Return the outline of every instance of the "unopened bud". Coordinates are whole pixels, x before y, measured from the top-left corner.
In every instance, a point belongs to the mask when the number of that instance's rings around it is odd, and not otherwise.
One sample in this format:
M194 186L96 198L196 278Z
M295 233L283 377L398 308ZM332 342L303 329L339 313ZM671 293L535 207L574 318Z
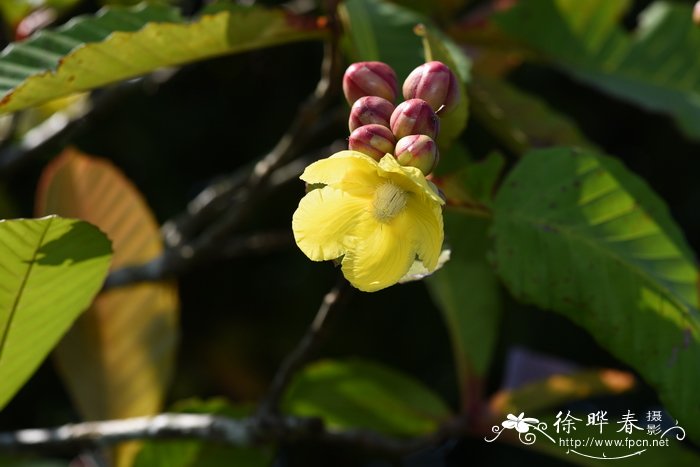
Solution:
M404 82L402 91L405 99L410 99L417 98L422 99L429 103L433 110L437 112L443 106L441 112L447 113L456 107L461 97L460 87L457 78L447 65L438 61L433 61L424 64L418 67L411 72Z
M420 99L410 99L398 105L395 110L391 115L390 124L391 129L397 139L410 135L416 135L421 134L426 135L433 139L437 138L439 130L439 119L428 103Z
M353 105L350 112L349 123L349 128L351 132L364 125L373 124L378 124L389 128L389 124L391 116L394 110L394 105L386 99L375 96L365 96L358 99Z
M396 144L394 155L401 165L415 167L419 169L426 175L430 174L439 161L439 155L437 145L433 139L425 135L410 135L400 139Z
M373 61L371 62L359 62L351 64L347 69L343 78L343 90L348 103L352 105L359 98L365 96L376 96L381 97L391 102L395 101L397 93L397 79L394 70L388 65L382 62Z
M359 127L352 132L349 137L349 149L363 153L373 158L378 161L387 153L393 154L396 141L391 131L387 127L377 124L370 124Z
M697 1L694 6L692 16L693 21L696 25L700 26L700 1Z

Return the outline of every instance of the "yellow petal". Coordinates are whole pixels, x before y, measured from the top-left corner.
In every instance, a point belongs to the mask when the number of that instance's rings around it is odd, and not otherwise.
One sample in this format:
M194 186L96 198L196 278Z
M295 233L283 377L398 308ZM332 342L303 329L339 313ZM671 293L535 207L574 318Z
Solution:
M393 156L387 154L379 161L379 166L385 177L389 178L407 191L413 192L425 197L429 198L441 205L445 203L435 189L433 184L428 182L422 172L418 168L401 166Z
M416 251L411 241L404 236L396 227L395 223L380 223L370 214L366 214L359 219L353 233L355 237L355 243L349 247L342 261L342 269L345 276L351 284L362 291L371 292L385 288L398 282L409 269L413 262Z
M300 249L313 261L321 261L335 259L345 254L347 241L349 232L355 228L357 219L368 211L367 201L350 195L340 190L328 186L310 192L300 201L299 206L293 215L292 226L296 242Z
M309 184L325 184L354 194L358 196L370 196L374 187L381 183L377 161L366 155L355 151L341 151L325 159L320 160L308 166L300 178Z
M396 227L413 245L414 250L425 267L431 272L435 270L441 253L444 236L442 209L438 204L426 199L422 200L418 197L410 196L403 214L394 219Z

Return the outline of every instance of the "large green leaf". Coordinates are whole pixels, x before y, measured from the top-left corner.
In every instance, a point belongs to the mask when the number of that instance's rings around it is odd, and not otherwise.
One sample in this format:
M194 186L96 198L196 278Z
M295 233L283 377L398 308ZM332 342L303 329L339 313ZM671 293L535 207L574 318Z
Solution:
M91 225L81 221L54 217L35 220L12 220L0 221L0 383L0 409L4 406L32 374L81 312L86 309L100 288L108 270L111 256L110 242L101 232Z
M174 440L172 441L151 441L145 442L143 448L135 459L134 467L215 467L225 465L233 465L241 467L266 467L270 465L273 456L270 448L260 447L233 447L193 440ZM206 401L192 400L182 401L173 408L173 412L190 413L209 413L234 418L239 418L249 415L252 410L242 407L235 407L220 398Z
M665 206L646 184L614 159L588 151L557 148L528 153L505 180L494 204L494 265L516 298L564 314L589 331L604 347L637 370L657 391L662 400L696 440L700 439L700 407L697 396L700 386L700 322L698 316L698 275L693 255Z
M469 217L457 212L446 211L444 216L446 236L452 251L451 258L442 269L427 279L428 286L445 319L450 336L461 390L463 407L468 407L479 394L473 393L488 370L498 333L501 314L501 293L497 279L485 256L490 244L487 237L487 231L490 223L487 219Z
M295 17L280 10L271 10L254 7L248 8L232 6L225 9L220 8L191 22L184 21L175 8L151 5L133 9L115 7L103 10L95 17L81 17L54 31L42 31L27 41L10 45L0 59L0 112L10 112L73 93L88 90L113 82L141 75L162 67L178 65L211 57L297 41L320 38L323 33L314 22Z
M359 360L321 361L308 366L296 377L285 396L283 406L285 411L298 416L320 417L332 428L362 428L390 434L411 436L429 433L433 431L450 415L450 411L440 398L416 380L387 367L371 362Z
M552 61L577 78L614 95L628 100L647 109L672 115L686 134L694 138L700 138L700 71L697 66L697 51L700 44L700 30L691 22L692 12L690 5L657 2L648 7L640 16L638 29L632 34L627 34L618 22L630 2L626 0L542 0L534 2L520 2L512 9L496 17L496 22L505 32L531 46L537 54Z

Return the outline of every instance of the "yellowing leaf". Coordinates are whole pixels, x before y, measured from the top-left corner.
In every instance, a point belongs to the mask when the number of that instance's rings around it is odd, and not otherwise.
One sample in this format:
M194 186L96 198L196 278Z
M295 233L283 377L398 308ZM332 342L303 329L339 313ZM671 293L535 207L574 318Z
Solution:
M117 81L145 74L162 67L174 66L213 57L302 40L322 38L323 32L316 24L277 10L231 6L215 13L207 14L191 22L185 22L175 8L151 5L133 9L115 7L104 10L95 17L80 17L53 31L42 31L27 41L13 44L0 57L0 112L11 112L77 92L85 91Z
M177 330L179 302L175 285L171 283L147 283L108 291L98 296L93 305L77 322L58 347L55 354L58 368L81 413L88 419L111 419L153 414L160 411L172 369ZM37 212L57 213L88 220L104 231L113 242L114 252L113 269L145 262L159 255L162 249L158 226L146 203L133 185L108 161L87 156L69 148L45 170L39 186Z
M491 399L489 404L492 412L498 416L504 416L509 413L527 412L531 414L548 408L560 406L574 401L598 396L619 394L634 389L636 382L634 376L630 373L612 369L603 369L599 370L587 370L568 375L559 374L534 382L513 390L498 391Z

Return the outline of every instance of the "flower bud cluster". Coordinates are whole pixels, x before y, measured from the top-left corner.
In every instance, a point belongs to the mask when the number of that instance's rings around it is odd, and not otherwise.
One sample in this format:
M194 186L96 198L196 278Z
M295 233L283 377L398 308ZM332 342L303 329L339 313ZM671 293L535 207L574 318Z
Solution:
M401 165L417 167L426 175L430 174L439 160L438 148L435 142L440 130L440 116L450 112L456 107L461 97L457 77L443 62L433 61L419 66L409 74L402 87L404 101L394 107L398 92L396 74L390 66L381 62L360 62L352 64L346 71L343 80L343 90L348 103L352 106L349 119L349 149L361 152L379 161L386 153L393 154Z

